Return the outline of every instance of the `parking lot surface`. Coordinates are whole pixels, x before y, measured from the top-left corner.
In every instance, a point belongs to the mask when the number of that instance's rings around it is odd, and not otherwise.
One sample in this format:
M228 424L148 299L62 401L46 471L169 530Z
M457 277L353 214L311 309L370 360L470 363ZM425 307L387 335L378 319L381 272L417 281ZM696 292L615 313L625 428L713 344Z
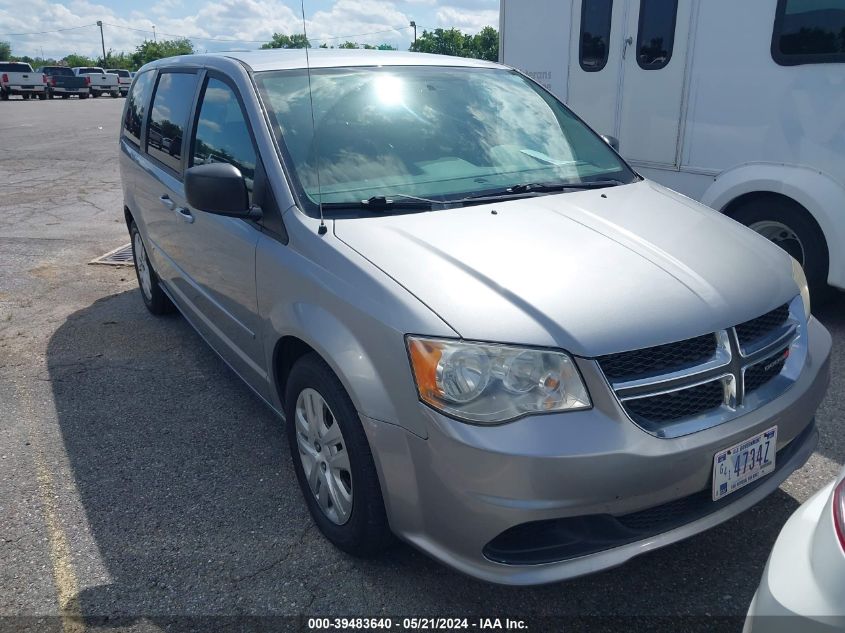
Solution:
M750 511L702 535L636 559L619 568L569 582L534 588L509 588L483 584L445 568L401 543L378 561L360 561L333 549L313 527L297 486L281 424L180 317L154 318L143 307L132 269L87 265L90 260L128 242L117 163L117 138L123 99L0 103L0 617L0 625L16 629L38 620L15 620L19 616L44 616L43 625L64 629L201 630L187 616L239 617L244 616L521 616L695 616L731 616L719 630L738 631L772 545L786 518L807 498L837 474L845 457L845 296L840 295L817 314L834 335L833 382L817 417L821 438L816 454L782 488ZM550 629L554 620L537 620Z

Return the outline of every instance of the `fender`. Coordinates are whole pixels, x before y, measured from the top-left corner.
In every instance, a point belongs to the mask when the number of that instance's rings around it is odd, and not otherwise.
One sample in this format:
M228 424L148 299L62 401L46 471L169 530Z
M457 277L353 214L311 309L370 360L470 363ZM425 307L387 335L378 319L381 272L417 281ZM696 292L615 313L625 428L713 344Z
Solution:
M739 196L750 193L765 192L777 193L791 198L806 208L820 226L827 242L829 253L829 264L828 284L845 289L845 252L837 246L845 243L845 186L824 172L806 166L771 163L755 162L737 166L719 174L701 198L701 202L715 209L722 211Z
M375 346L388 352L376 360L368 350L372 344L366 344L340 319L322 307L311 303L296 302L288 304L278 304L269 318L273 330L265 341L265 350L272 373L272 384L276 386L278 368L273 358L276 343L286 336L294 336L312 347L331 368L338 377L352 400L357 411L368 418L401 426L422 438L427 438L427 429L413 421L401 420L393 399L394 394L416 397L407 357L389 352L397 347L404 348L404 335L398 332L381 332L382 345ZM274 404L278 409L282 408L274 389ZM282 324L286 326L283 332L277 328ZM414 393L401 394L406 388Z

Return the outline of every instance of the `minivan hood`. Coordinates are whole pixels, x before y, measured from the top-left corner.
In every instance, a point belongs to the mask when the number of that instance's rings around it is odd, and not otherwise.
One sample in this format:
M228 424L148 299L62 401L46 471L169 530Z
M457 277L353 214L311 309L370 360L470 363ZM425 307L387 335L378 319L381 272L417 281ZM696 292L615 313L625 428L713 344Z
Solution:
M424 213L335 220L335 235L385 272L430 308L464 339L556 347L587 357L645 347L693 337L741 323L786 302L797 294L789 256L765 239L719 213L649 181L611 188L535 197L486 205Z

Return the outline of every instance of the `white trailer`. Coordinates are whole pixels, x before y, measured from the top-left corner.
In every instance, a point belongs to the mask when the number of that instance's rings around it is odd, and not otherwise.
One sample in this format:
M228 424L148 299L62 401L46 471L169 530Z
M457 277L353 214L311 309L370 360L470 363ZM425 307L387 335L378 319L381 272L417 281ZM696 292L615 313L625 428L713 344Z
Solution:
M532 76L570 106L598 132L618 138L622 153L643 175L728 214L780 244L803 264L811 285L818 291L828 284L845 289L845 0L500 0L500 60Z

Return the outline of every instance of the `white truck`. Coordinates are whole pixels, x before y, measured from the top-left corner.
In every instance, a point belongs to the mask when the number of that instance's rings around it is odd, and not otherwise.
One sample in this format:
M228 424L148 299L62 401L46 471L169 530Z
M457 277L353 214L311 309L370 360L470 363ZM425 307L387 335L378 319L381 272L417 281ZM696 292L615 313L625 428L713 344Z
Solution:
M826 283L845 290L845 0L548 0L500 0L500 60L527 73L564 101L599 133L617 138L621 154L644 175L723 212L779 244L802 263L813 291L825 294Z
M109 94L115 98L120 96L120 91L118 77L117 75L108 73L100 67L74 67L73 72L78 76L85 76L89 81L89 88L91 96L95 98L105 94Z
M44 75L34 72L30 64L22 62L0 61L0 99L8 100L11 95L21 95L24 100L38 97L42 100L46 98L46 83Z
M105 72L109 74L114 74L118 76L119 90L122 97L127 95L132 82L132 78L129 71L124 69L109 69Z

